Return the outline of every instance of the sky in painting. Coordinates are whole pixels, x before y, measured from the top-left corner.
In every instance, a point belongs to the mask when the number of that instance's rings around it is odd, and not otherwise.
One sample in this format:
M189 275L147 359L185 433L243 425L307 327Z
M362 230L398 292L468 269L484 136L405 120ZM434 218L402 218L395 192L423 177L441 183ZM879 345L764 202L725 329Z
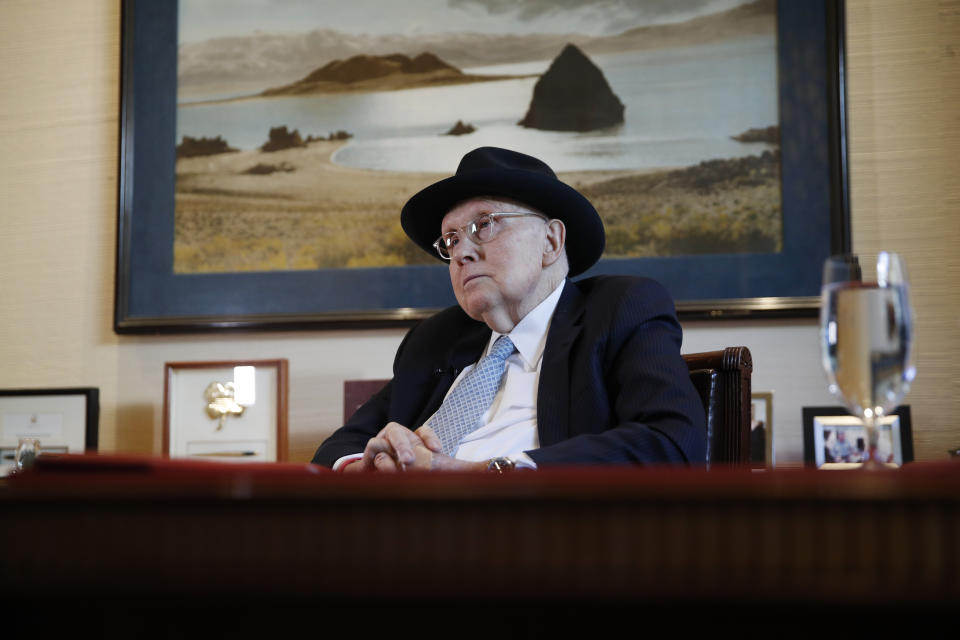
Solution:
M249 34L257 31L277 33L296 33L319 29L331 29L350 33L414 35L441 32L505 32L519 33L570 32L573 27L578 32L591 35L605 35L622 31L624 27L677 22L746 4L749 0L326 0L325 0L180 0L180 43L201 41L217 37Z

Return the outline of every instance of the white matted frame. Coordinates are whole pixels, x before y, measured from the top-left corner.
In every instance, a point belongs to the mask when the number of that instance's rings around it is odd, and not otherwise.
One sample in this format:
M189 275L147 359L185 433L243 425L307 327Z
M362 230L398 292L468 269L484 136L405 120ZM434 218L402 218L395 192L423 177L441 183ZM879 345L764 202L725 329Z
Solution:
M287 359L195 362L169 362L165 364L164 393L163 453L166 457L244 462L283 462L287 460L288 364Z
M757 468L773 468L775 464L774 434L772 421L773 411L773 392L752 392L751 397L751 466Z
M803 407L804 442L804 459L806 464L821 469L836 469L855 468L861 466L865 439L865 429L861 420L853 416L843 407ZM913 460L913 454L910 407L906 404L879 419L877 426L878 434L877 456L880 461L890 466L900 466Z
M0 390L0 476L6 475L14 469L16 449L20 438L30 438L39 440L41 453L79 453L96 450L98 445L99 389L92 387L73 388L21 389Z

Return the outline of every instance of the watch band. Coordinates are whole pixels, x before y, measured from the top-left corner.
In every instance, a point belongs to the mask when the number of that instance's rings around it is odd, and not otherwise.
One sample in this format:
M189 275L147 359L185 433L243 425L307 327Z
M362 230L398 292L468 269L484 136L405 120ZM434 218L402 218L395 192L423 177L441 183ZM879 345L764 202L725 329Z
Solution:
M487 466L487 471L501 474L515 470L516 466L515 462L508 457L495 457L490 459Z

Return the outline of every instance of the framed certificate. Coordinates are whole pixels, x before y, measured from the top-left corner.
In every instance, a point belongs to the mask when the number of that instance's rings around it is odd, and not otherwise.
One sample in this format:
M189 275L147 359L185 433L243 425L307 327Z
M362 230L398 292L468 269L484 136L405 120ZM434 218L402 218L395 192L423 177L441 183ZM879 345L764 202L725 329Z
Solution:
M287 359L201 362L169 362L165 364L163 431L163 454L168 457L245 462L282 462L287 460L288 365Z
M0 476L6 475L14 469L16 450L19 442L24 439L35 439L40 453L81 453L88 450L96 450L98 444L99 388L81 388L64 388L0 390Z

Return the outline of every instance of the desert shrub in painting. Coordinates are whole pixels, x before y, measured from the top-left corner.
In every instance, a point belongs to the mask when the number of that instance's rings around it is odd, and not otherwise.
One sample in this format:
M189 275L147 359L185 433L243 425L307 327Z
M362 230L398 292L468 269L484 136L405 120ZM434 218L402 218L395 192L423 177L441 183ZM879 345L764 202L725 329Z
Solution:
M174 265L177 273L383 267L436 263L436 259L412 244L399 226L399 212L407 198L422 187L444 176L344 169L329 162L330 151L345 142L328 140L269 153L271 170L250 171L251 167L264 166L262 150L180 159L177 165ZM780 251L783 247L779 166L776 151L757 156L704 162L692 167L652 172L587 172L567 180L593 202L604 220L607 236L605 257L616 258Z

